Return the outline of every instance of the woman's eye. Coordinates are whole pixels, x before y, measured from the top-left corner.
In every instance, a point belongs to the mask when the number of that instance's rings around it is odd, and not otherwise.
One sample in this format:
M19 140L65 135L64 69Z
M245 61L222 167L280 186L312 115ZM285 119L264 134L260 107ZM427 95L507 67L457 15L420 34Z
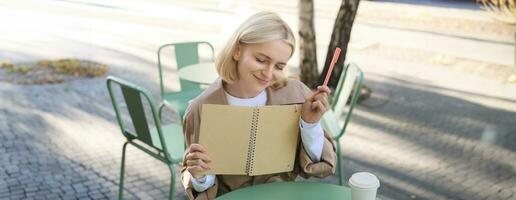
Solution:
M282 66L275 65L275 68L278 70L283 70L284 67Z
M260 63L265 63L265 60L258 58L256 58L256 61Z

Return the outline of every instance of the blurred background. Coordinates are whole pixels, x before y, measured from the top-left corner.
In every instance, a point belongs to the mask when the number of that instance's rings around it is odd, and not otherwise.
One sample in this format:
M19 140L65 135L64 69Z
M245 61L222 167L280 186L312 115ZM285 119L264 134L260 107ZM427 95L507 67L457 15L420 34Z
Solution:
M496 1L486 4L472 0L326 0L313 2L313 28L315 48L307 49L315 53L315 61L308 67L315 68L315 76L323 72L334 27L342 5L359 3L353 20L336 22L350 22L349 43L345 41L345 63L354 62L365 72L365 84L368 90L356 107L346 134L342 139L345 174L346 178L358 171L370 171L379 177L381 184L378 194L383 199L516 199L516 123L515 4L513 0ZM117 195L121 150L125 138L121 135L106 88L106 75L115 75L147 88L159 99L159 75L156 52L161 44L187 41L209 41L217 53L237 26L250 15L263 10L276 12L291 26L296 35L300 30L300 17L308 15L299 9L309 1L288 0L284 1L134 0L5 0L0 2L0 172L0 199L115 199ZM168 193L169 173L166 167L133 148L128 147L125 195L127 199L165 199ZM300 65L304 50L297 49L289 62L288 75L302 77ZM180 90L176 68L170 67L166 81L173 89ZM175 197L184 198L184 191L178 177ZM307 180L336 183L337 176ZM179 120L175 115L169 114L167 120ZM201 60L209 57L202 53Z

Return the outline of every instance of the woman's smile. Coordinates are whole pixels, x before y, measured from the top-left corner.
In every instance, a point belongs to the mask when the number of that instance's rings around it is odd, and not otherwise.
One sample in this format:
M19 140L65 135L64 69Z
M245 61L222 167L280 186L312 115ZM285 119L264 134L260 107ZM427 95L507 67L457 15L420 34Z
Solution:
M259 76L253 75L261 85L268 85L270 81L270 79L261 78L257 77Z

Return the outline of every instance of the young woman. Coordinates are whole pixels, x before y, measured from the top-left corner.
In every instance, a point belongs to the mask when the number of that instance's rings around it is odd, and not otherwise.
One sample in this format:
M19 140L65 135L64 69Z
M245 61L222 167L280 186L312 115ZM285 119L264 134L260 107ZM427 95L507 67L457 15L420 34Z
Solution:
M336 160L335 144L329 135L324 132L320 124L320 120L325 111L329 109L328 97L330 90L325 86L320 86L316 92L312 93L302 82L295 80L288 80L284 78L284 70L295 49L295 38L289 26L276 14L268 12L260 12L247 19L236 31L229 40L216 59L216 65L220 78L215 82L204 92L190 103L185 116L183 125L186 143L188 147L183 160L182 177L187 194L190 199L213 199L217 196L242 187L270 182L287 181L294 181L298 174L306 178L310 176L323 177L333 174L335 170ZM234 175L213 175L204 173L211 168L209 154L202 145L198 144L200 124L200 111L203 104L220 104L244 106L261 106L298 103L303 102L301 115L299 122L301 139L298 150L295 169L291 172L256 176Z

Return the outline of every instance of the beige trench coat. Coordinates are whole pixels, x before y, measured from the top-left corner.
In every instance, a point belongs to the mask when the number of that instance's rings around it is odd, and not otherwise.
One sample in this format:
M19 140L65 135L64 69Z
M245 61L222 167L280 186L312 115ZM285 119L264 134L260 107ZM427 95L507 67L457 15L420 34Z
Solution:
M184 162L181 170L182 174L182 181L189 199L213 199L216 197L239 188L257 184L285 181L294 181L298 174L305 178L312 176L322 178L334 173L336 168L336 146L330 135L325 132L325 139L321 158L320 162L314 163L305 151L302 143L300 139L296 161L296 165L294 171L275 174L270 174L257 176L235 175L217 175L214 186L201 193L196 192L193 188L190 178L191 176L187 170ZM201 108L202 104L219 104L228 105L223 88L223 81L219 79L191 102L186 112L183 124L186 145L188 146L193 143L197 143L199 139ZM284 104L303 103L306 97L311 95L311 91L301 82L297 80L289 80L284 87L277 89L267 88L267 105L277 105Z

